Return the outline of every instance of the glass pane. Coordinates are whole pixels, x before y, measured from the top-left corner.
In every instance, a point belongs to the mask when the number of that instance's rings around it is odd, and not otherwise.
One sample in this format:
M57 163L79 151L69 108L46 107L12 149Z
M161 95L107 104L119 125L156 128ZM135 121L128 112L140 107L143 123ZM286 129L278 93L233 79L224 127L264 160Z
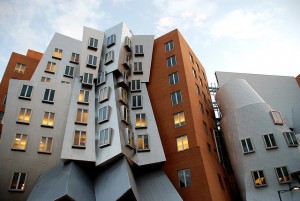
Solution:
M80 109L78 109L77 112L76 120L77 122L81 122L81 118L82 114L83 111Z
M182 141L182 137L178 137L180 138L177 138L177 149L178 151L182 151L183 150L183 146L182 143L183 145Z
M243 152L246 153L248 152L248 149L246 144L246 140L242 140L241 143L242 141Z
M144 135L144 149L149 149L149 144L148 135Z
M291 133L291 137L294 145L297 145L298 143L294 133L291 132L290 135Z
M179 91L178 93L177 91L177 95L178 103L181 103L182 101L181 92Z
M136 125L137 127L141 126L141 118L140 114L136 114Z
M21 173L19 181L18 189L23 190L24 190L25 186L25 182L26 174L25 173Z
M20 148L19 147L19 145L21 141L21 134L16 134L16 136L14 140L13 148L16 149Z
M146 123L145 114L141 114L141 126L146 126Z
M85 132L81 132L81 137L80 144L81 146L85 146L86 140L86 133Z
M84 96L84 102L88 102L89 95L89 91L85 91Z
M183 139L183 145L184 149L189 149L188 139L187 136L184 136Z
M88 64L92 64L92 61L93 57L94 56L90 55L88 57Z
M41 152L45 150L46 140L45 136L44 138L43 136L40 142L39 148L39 152L40 150Z
M138 136L138 147L139 151L141 149L143 149L143 141L142 136Z
M18 121L23 121L25 110L24 108L21 108L18 118Z
M190 170L188 169L186 170L185 171L185 175L186 183L186 187L187 187L191 185L191 181Z
M185 183L184 174L182 170L178 171L179 186L181 187L185 187Z
M109 134L109 129L105 129L105 144L109 144L109 139L110 141Z
M10 189L17 189L17 185L19 176L19 173L14 173L11 184Z
M78 99L79 102L83 102L84 100L84 91L82 90L80 90L80 93Z
M88 114L87 110L84 110L84 112L82 122L86 123L87 122Z
M49 114L50 113L46 112L45 111L44 116L42 123L43 125L47 125L48 123L48 118Z
M48 123L49 126L53 126L54 124L54 113L50 113L50 117Z
M52 142L52 138L48 138L47 144L46 151L49 152L51 151Z
M247 144L249 149L249 151L253 151L253 148L252 143L250 138L247 138L249 139L245 139L247 140Z
M181 112L180 115L180 121L181 123L185 122L185 117L183 112Z
M49 100L52 101L54 100L54 96L55 92L54 90L50 90L51 94L50 92L50 96Z
M260 184L266 184L266 182L264 176L263 171L259 171L260 180Z
M31 94L33 87L32 86L28 86L27 93L26 92L26 97L30 97L31 95Z
M21 96L23 96L24 98L26 90L27 89L27 85L23 85L20 95Z
M21 140L19 148L25 150L27 141L27 135L23 135Z
M273 146L277 146L275 139L273 134L269 135L271 142L271 143Z
M269 135L265 135L264 138L264 139L266 143L266 145L268 148L271 147L270 140L269 139Z
M174 121L175 125L178 125L179 123L179 114L175 114L174 117Z
M75 131L74 140L73 144L75 145L79 145L79 138L80 132L79 131Z

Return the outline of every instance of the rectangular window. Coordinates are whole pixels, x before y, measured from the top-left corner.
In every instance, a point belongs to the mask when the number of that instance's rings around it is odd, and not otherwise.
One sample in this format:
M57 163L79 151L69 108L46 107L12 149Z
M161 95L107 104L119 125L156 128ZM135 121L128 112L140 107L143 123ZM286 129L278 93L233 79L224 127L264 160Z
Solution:
M241 142L244 154L250 153L254 152L254 148L253 147L251 138L247 138L242 140L241 141Z
M271 111L270 113L274 122L275 125L283 125L284 123L283 119L282 118L281 113L278 111Z
M288 183L292 181L290 174L289 175L288 171L286 167L277 167L279 168L275 168L275 170L277 177L278 181L280 184L284 183Z
M71 147L76 148L76 147L79 148L85 148L86 144L86 131L82 131L76 130L75 131L73 142L73 146Z
M25 151L26 149L27 142L28 136L27 134L21 134L17 133L15 136L12 147L12 150L21 150Z
M122 105L120 109L121 111L121 113L122 121L126 123L127 124L131 123L130 122L129 116L129 112L128 108L124 105Z
M48 61L45 72L51 73L54 74L56 70L56 63Z
M200 109L202 113L203 114L204 114L204 110L203 105L200 101L199 104L200 102Z
M88 116L88 111L89 110L85 109L78 108L77 110L76 121L75 123L83 124L87 124Z
M82 82L83 84L92 85L93 85L93 74L88 73L84 73L83 79Z
M132 96L132 107L133 109L138 108L142 108L142 96L140 95L135 95L137 96Z
M199 75L200 84L203 88L203 84L202 77L201 79Z
M49 102L53 103L54 101L55 90L50 89L46 89L44 94L43 101L44 102Z
M178 170L178 177L179 183L179 187L183 188L191 186L191 178L190 169L185 169L183 170Z
M103 72L99 72L98 75L97 84L100 85L105 83L106 81L106 72L105 71Z
M23 85L20 93L19 98L27 99L31 99L32 89L33 91L33 86L27 85Z
M137 73L143 73L142 62L134 62L134 66L133 73L139 74Z
M140 113L136 114L136 128L143 128L147 127L146 118L146 114L144 113Z
M109 51L109 52L105 54L104 63L106 65L107 65L113 62L114 60L114 51Z
M52 148L53 138L49 137L42 137L40 141L39 148L38 152L43 153L51 153Z
M25 186L27 175L26 173L16 172L14 172L11 182L9 190L12 191L23 191L25 190Z
M124 45L128 52L129 51L130 52L131 51L132 43L129 37L127 35L125 38L125 44Z
M17 121L18 123L22 123L29 124L31 115L31 109L23 108L21 108L19 113Z
M260 187L265 186L267 185L263 170L256 170L258 171L253 171L251 172L253 179L255 187Z
M196 79L197 77L197 76L196 72L194 68L192 68L193 75Z
M109 106L105 106L101 108L99 108L98 113L98 123L103 123L101 122L108 121L109 119Z
M47 77L42 76L41 78L41 82L50 82L51 79Z
M175 55L168 57L167 60L167 67L171 67L176 65L176 59Z
M70 66L66 66L64 74L65 77L69 77L73 78L74 71L74 67Z
M99 134L99 141L98 146L101 147L107 146L111 144L111 128L107 128L105 129L100 131Z
M174 47L173 41L171 41L173 40L169 41L166 43L165 44L165 51L169 51L173 49Z
M186 124L185 119L185 117L184 112L180 112L173 115L174 120L175 128L182 126L184 126Z
M91 49L97 50L98 44L98 39L92 38L93 37L89 38L88 44L88 48Z
M14 71L14 72L22 74L24 74L26 66L25 64L20 63L16 63L16 65Z
M295 136L295 133L293 132L284 132L283 134L289 147L295 147L299 146L298 142Z
M119 100L125 104L127 104L127 92L123 87L119 87L118 90L119 96Z
M149 145L149 135L138 135L137 146L137 151L148 151L150 150Z
M79 62L79 57L80 55L76 53L72 53L72 55L70 61L71 63L75 63L78 64Z
M172 93L171 94L171 99L172 105L176 105L181 103L182 102L182 98L181 91L177 91Z
M61 59L62 59L62 55L63 51L62 49L55 48L52 58Z
M189 55L190 56L190 60L191 60L193 64L194 62L194 60L192 54L191 56L191 52Z
M111 47L111 46L115 45L116 39L116 35L114 34L110 36L107 38L107 43L106 44L107 48Z
M141 84L140 80L132 80L131 83L131 90L132 92L141 91Z
M205 103L206 101L206 97L203 91L202 93L202 97L204 101Z
M131 148L134 148L134 133L129 129L127 127L125 132L126 134L125 138L126 136L126 145Z
M105 87L99 90L99 94L98 101L101 102L105 101L109 99L109 87Z
M61 83L65 84L69 84L71 83L67 81L63 81L62 79Z
M96 68L97 58L97 57L92 55L88 55L87 60L87 67L91 67Z
M172 85L176 84L180 81L179 80L178 72L176 72L169 75L169 84Z
M78 99L78 103L82 103L87 104L89 103L89 91L85 90L80 90L79 96Z
M199 64L197 62L196 64L197 70L200 72Z
M195 86L196 84L196 88L197 94L201 95L200 94L200 89L198 85L196 83Z
M263 135L264 142L266 147L266 149L270 149L277 148L277 145L273 134L266 134L268 135Z
M130 54L129 53L125 53L123 59L123 63L122 63L126 68L130 69L131 68L130 61Z
M204 71L201 71L202 73L203 78L205 79L205 75Z
M54 118L55 114L50 112L45 112L44 115L42 123L42 126L51 127L55 126L54 125Z
M144 55L143 46L144 45L135 45L135 56L143 56Z
M177 144L177 151L183 151L189 149L189 146L188 139L187 135L184 135L176 138Z

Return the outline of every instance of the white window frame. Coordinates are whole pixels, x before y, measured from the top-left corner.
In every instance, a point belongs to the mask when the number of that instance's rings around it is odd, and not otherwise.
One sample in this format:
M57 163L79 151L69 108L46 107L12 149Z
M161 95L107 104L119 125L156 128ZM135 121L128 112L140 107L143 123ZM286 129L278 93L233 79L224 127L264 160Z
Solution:
M98 47L98 39L90 37L88 43L88 48L93 49L97 49Z
M270 149L278 148L275 138L274 134L267 134L262 136L265 144L265 146L267 150ZM272 137L273 139L275 141L272 141Z
M57 63L53 62L48 61L45 72L54 74L56 70L56 64Z
M14 150L25 151L27 147L28 139L28 134L26 134L16 133L15 137L14 137L12 145L11 150ZM25 139L25 144L24 148L21 148L22 144L21 144L23 140L24 137ZM18 142L17 146L16 144L17 147L15 147L15 143ZM20 135L20 138L17 138L18 135Z
M106 87L99 89L99 95L98 100L99 104L101 102L103 102L109 99L110 88L109 87Z
M14 69L14 72L22 74L24 74L26 67L26 65L21 63L16 63L16 65Z
M254 149L253 143L251 138L246 138L241 140L241 144L242 150L244 154L254 153L255 151L255 147ZM244 150L243 142L245 143L246 147L244 147L248 150ZM252 146L252 151L251 149ZM251 144L251 148L250 146Z
M38 152L41 153L50 153L52 152L53 138L51 137L46 137L42 136L39 144ZM41 144L43 143L43 139L45 139L45 144L44 149L41 149ZM47 149L49 143L50 145L50 149L48 152Z
M99 72L98 74L97 81L97 85L100 85L106 83L106 73L104 70L103 72Z
M278 180L279 184L291 183L292 181L291 175L289 173L286 166L281 166L283 167L278 167L274 169ZM287 175L285 174L286 172L287 174Z
M251 171L251 174L253 179L254 185L256 188L259 187L267 186L267 184L264 172L263 170L254 170L256 171ZM255 174L256 173L258 177L256 179Z
M130 148L134 149L134 133L128 128L125 129L125 134L126 146L128 146Z
M72 147L75 148L85 148L86 146L86 141L87 135L86 133L88 132L80 130L75 130L74 133L73 139L73 143ZM75 139L77 134L78 136L78 141L76 145L75 143Z
M105 54L104 60L104 64L107 65L113 62L114 60L114 51L112 50L108 52Z
M76 119L75 118L75 123L82 124L87 124L88 120L88 110L86 109L81 108L77 108ZM87 115L86 122L83 121L85 112ZM78 121L77 118L79 112L80 114L80 118Z
M143 135L138 135L137 138L137 151L139 152L146 151L150 151L150 139L149 134L141 134ZM141 147L139 143L140 139L142 143L141 142Z
M66 66L64 74L65 77L68 77L73 78L74 70L75 68L72 66Z
M180 90L179 90L177 91L176 91L172 93L171 94L171 100L172 106L177 105L181 103L182 103L182 95Z
M54 127L55 115L55 113L51 112L44 112L44 114L43 118L42 123L41 125L47 127ZM51 123L51 117L53 117L53 121Z
M167 58L167 67L172 67L176 65L177 64L176 60L176 56L174 55L173 55Z
M139 80L131 80L131 90L132 92L136 92L141 91L141 81Z
M186 125L186 122L184 113L183 111L181 112L175 113L173 116L175 128L180 127ZM183 120L185 121L181 121L182 116L183 116ZM177 119L178 121L176 124Z
M191 173L190 169L181 169L183 170L178 170L177 174L178 172L178 176L179 186L181 188L186 188L190 186L191 186ZM180 182L181 182L180 176L181 178L181 174L182 172L183 180L183 187ZM188 182L187 177L188 179L187 175L188 175L187 172L189 172L189 179L190 179Z
M137 113L136 116L136 122L135 127L138 128L146 128L147 126L147 124L146 113Z
M143 100L141 95L135 95L133 96L132 97L132 109L142 108L143 106Z
M118 88L119 100L125 104L127 104L127 91L122 87L120 87Z
M98 147L103 148L101 147L109 146L111 143L112 128L106 128L104 129L99 131L99 136Z
M172 50L174 48L174 44L172 39L170 42L169 40L166 44L165 42L165 50L166 52Z
M97 57L93 55L88 55L87 58L87 62L86 66L89 67L91 67L96 68L97 64Z
M51 78L42 76L41 78L41 82L50 82L51 80Z
M132 43L129 37L127 35L125 38L125 45L124 43L125 48L129 51L131 51L132 45Z
M82 83L88 85L93 85L93 74L89 73L84 73L82 80Z
M58 48L54 48L56 49L54 50L52 58L61 59L62 59L63 50Z
M78 64L79 62L80 54L76 53L72 53L70 61L71 63L75 63Z
M30 101L32 94L33 90L33 86L29 85L24 85L26 84L22 85L22 88L20 92L19 98L25 99L29 99ZM22 96L22 92L24 91L24 93Z
M107 38L106 43L107 48L111 47L111 46L115 45L116 41L116 36L117 35L113 34L111 35Z
M12 176L9 188L9 191L24 191L25 189L27 177L27 173L18 172L14 172ZM15 174L18 174L17 185L16 183L16 188L12 188L12 184L13 180ZM23 185L20 189L18 186L20 185L20 181L22 176L25 176Z
M283 134L286 140L288 146L291 147L298 147L299 145L299 144L296 137L295 138L295 133L293 132L283 132Z
M108 121L109 119L109 106L106 106L102 107L98 109L98 123L102 123Z
M143 45L135 45L135 55L138 56L143 56L144 54L144 49Z
M189 144L188 137L187 135L183 135L181 136L180 136L176 138L177 150L178 152L182 151L190 149L189 148ZM186 142L188 143L185 143Z
M129 112L128 108L124 105L123 104L120 108L121 116L121 120L127 124L130 124L130 119Z
M171 86L177 84L179 81L179 76L177 71L169 75L169 83ZM177 83L176 80L176 76L177 78Z
M78 97L78 101L76 102L81 103L88 104L89 102L89 92L88 90L80 89L79 95ZM82 96L82 100L81 98Z
M29 124L30 122L32 111L31 109L25 108L21 108L18 115L17 120L18 123L22 123ZM31 113L29 114L29 118L30 119L26 120L25 119L27 112ZM24 110L23 114L21 114L22 110ZM20 120L20 116L22 117Z
M133 73L139 74L137 73L143 73L143 63L141 62L134 62L134 66Z
M45 90L44 94L43 99L42 101L48 103L46 102L52 103L54 102L55 92L55 90L51 89L45 89Z

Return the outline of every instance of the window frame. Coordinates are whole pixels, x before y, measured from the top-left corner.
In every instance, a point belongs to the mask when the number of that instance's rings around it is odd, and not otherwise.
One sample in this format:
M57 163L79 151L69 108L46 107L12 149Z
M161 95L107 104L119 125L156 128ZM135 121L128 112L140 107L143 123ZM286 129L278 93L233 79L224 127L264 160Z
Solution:
M135 56L144 56L144 49L143 45L135 45Z
M25 70L27 66L24 64L17 62L19 63L16 63L14 70L14 72L21 74L24 74L25 72Z
M255 171L251 171L251 173L253 181L255 188L257 188L267 186L267 183L266 178L264 172L264 170L253 170ZM260 180L260 184L258 184L255 182L259 179ZM256 179L255 174L256 173L258 177ZM262 176L261 174L262 172Z
M86 147L87 132L82 130L75 130L74 133L73 137L73 141L72 148L78 148L85 149ZM78 140L77 144L75 144L76 136L77 134L78 136Z
M128 125L130 124L130 120L129 111L128 107L124 105L123 104L120 108L121 116L121 120Z
M53 143L53 139L52 137L48 137L42 136L40 140L40 141L38 149L38 153L40 153L51 154L52 150ZM41 150L41 145L43 141L43 139L45 139L45 143L44 150ZM51 140L50 149L48 152L47 149L49 141L50 138Z
M87 60L86 65L87 67L96 68L97 66L97 56L91 55L87 55Z
M23 151L25 152L27 147L28 141L29 134L28 136L28 134L20 133L16 133L14 138L13 141L11 148L11 150L18 151ZM23 137L25 137L25 143L24 148L20 147L24 145L20 144L23 142ZM18 138L17 137L19 135L21 136ZM18 142L18 144L16 144L14 143ZM18 140L16 139L20 139ZM16 147L14 146L16 145Z
M176 65L177 64L176 60L176 56L174 55L171 56L166 59L167 61L167 67L172 67Z
M173 49L174 49L174 45L173 40L171 40L165 43L165 51L167 52Z
M125 131L125 138L126 146L132 149L134 149L134 133L128 128L126 128Z
M54 62L48 61L47 64L46 68L44 72L52 74L55 74L56 68L56 63Z
M79 95L77 101L77 103L84 104L89 104L89 92L90 92L89 90L81 89L80 88ZM82 100L81 98L82 96Z
M62 49L56 48L55 48L53 52L52 58L61 60L62 59L63 51Z
M280 112L275 110L271 110L273 111L270 111L270 114L272 118L275 125L283 125L284 123L284 121Z
M254 149L252 138L245 138L241 140L241 145L244 156L246 154L254 153L255 151L255 147ZM243 140L244 141L247 148L246 152L243 145ZM249 149L249 143L248 145L249 141L248 141L249 139L251 144L252 150Z
M51 78L42 76L41 78L41 82L50 82L51 80Z
M186 135L181 135L183 136L176 137L177 152L179 152L184 151L189 149L189 145L188 136ZM186 142L188 143L185 143Z
M179 91L172 92L171 95L171 100L172 106L178 105L179 104L183 102L182 97L181 90L177 90Z
M81 108L77 108L76 116L75 120L75 124L79 124L86 125L88 124L88 109ZM80 112L80 117L79 121L77 118L78 116L78 112ZM82 121L84 120L84 116L86 112L86 121Z
M20 108L19 114L18 115L16 123L17 121L17 123L26 124L30 124L31 117L32 113L32 109L26 108ZM30 112L28 120L29 121L25 120L24 120L26 116L27 112L28 111ZM22 109L24 109L24 111L22 119L20 119L20 117Z
M71 63L79 64L80 54L72 52L70 60Z
M278 148L275 138L274 134L272 133L270 134L266 134L262 136L263 138L264 143L266 148L267 149L265 150L274 149ZM271 139L273 136L273 140ZM275 143L274 145L272 144ZM273 141L275 142L272 142Z
M67 65L65 69L65 71L63 76L66 77L73 78L74 74L74 72L75 68L73 66L69 66Z
M141 80L131 80L131 87L130 85L131 89L131 92L137 92L141 91Z
M93 84L93 74L89 73L84 73L82 80L82 84L90 86L94 85ZM90 82L91 80L91 84Z
M41 125L43 127L48 127L53 128L54 126L55 117L55 113L51 112L49 112L45 111L44 114ZM51 122L51 115L53 115L52 118L53 116L52 125Z
M150 142L149 138L150 138L149 134L140 134L138 135L137 136L137 152L145 152L150 151ZM140 139L142 143L140 147L139 141L140 143Z
M116 41L116 34L114 34L110 35L108 38L107 36L106 43L106 47L108 48L114 45L115 45Z
M140 62L134 62L134 66L133 71L134 74L143 74L143 62L139 61Z
M55 91L54 89L50 89L46 88L44 94L42 102L45 103L49 103L53 104L54 102L55 95Z
M142 95L133 95L132 98L132 109L139 109L143 108L143 100Z
M114 61L114 51L112 50L108 52L104 55L104 65L108 65Z
M33 91L33 86L29 85L23 84L20 92L19 97L21 99L31 100L31 98ZM22 95L22 92L25 90L24 95ZM26 89L24 89L25 87Z
M184 111L180 111L182 112L178 112L174 114L173 113L173 117L175 128L176 128L186 125L186 119L184 113ZM179 120L182 118L182 113L183 115L183 117L184 121ZM178 123L176 123L176 119L178 119Z
M12 191L16 191L21 192L25 191L26 182L27 178L27 173L21 172L14 172L11 178L11 183L10 181L9 189L7 190ZM16 187L17 188L13 189L12 186L14 180L15 174L18 174L18 178L17 180ZM22 175L24 175L24 181L21 188L19 188L20 182Z
M97 78L97 85L101 85L106 83L106 71L101 71L103 72L99 72Z
M286 166L281 166L283 167L278 167L274 168L279 185L280 184L282 184L291 183L292 181L291 175L289 173ZM283 181L279 181L281 180L280 177L278 170L280 170L280 174L282 175ZM285 171L283 170L284 168L285 170ZM287 173L287 175L284 174ZM288 177L288 181L287 179Z
M98 109L98 123L101 123L109 121L109 112L110 110L108 105L106 106L104 106Z
M191 186L191 172L189 168L185 168L187 169L182 169L177 171L178 181L179 185L179 188L187 188ZM180 173L184 173L182 174L183 176L183 181L181 181L181 177ZM183 182L183 186L182 187L181 182ZM189 175L189 177L186 176ZM188 171L188 175L187 173Z
M122 103L127 104L128 97L127 99L128 96L128 93L127 92L123 87L119 87L118 90L119 97L119 101L124 102Z
M288 147L297 147L299 146L299 142L298 142L294 132L292 131L290 132L283 132L283 134L286 140Z
M100 89L99 88L98 101L99 103L109 100L110 89L111 88L107 86L105 87L104 87Z
M90 37L88 41L88 49L97 50L98 48L98 39L91 37Z
M106 128L104 129L99 131L98 143L98 147L102 148L107 146L111 145L111 138L112 132L112 128ZM104 139L102 142L101 137L102 136L103 136L104 134Z
M147 124L146 113L136 113L136 119L135 128L138 129L143 128L147 128Z

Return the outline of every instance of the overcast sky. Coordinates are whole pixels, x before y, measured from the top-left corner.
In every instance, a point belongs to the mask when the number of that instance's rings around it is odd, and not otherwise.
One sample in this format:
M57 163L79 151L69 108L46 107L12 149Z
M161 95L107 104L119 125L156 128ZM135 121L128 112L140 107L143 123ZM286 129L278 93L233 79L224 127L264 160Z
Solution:
M300 0L251 0L247 1L235 0L116 0L109 1L95 0L0 0L0 80L2 76L12 52L26 54L28 49L44 52L55 32L61 33L80 40L82 36L83 25L103 31L121 22L125 22L134 34L149 34L158 37L174 29L178 28L189 44L205 68L210 82L214 82L214 71L222 71L292 76L300 75Z

